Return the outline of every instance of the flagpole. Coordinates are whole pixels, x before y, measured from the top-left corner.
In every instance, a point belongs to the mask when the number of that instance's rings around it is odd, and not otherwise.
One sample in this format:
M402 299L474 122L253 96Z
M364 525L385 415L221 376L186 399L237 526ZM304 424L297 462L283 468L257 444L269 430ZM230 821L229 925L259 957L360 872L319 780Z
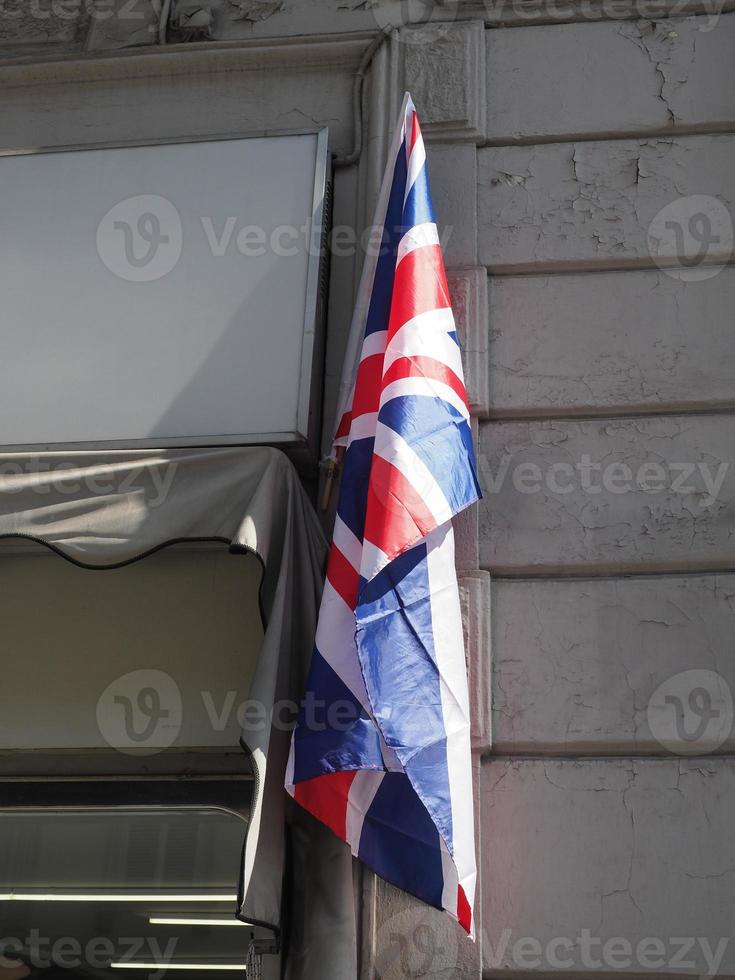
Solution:
M325 512L329 510L330 505L337 474L337 464L331 457L328 462L321 501L321 511Z

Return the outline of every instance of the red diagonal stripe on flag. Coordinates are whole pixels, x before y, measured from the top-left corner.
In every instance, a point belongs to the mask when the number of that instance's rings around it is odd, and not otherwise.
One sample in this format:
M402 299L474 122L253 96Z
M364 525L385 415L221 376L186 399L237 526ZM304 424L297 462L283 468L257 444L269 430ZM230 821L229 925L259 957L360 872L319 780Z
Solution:
M384 353L379 353L364 358L360 363L357 375L351 413L351 418L355 419L364 414L377 412L379 407L380 387L384 358Z
M467 399L466 390L462 380L443 362L433 358L421 355L412 355L398 358L393 362L383 376L383 383L384 387L394 381L412 377L420 377L446 384L466 403Z
M343 599L350 609L354 609L356 605L359 583L359 573L353 567L337 546L333 544L330 553L327 574L328 581Z
M365 538L392 558L401 553L407 546L428 533L437 526L434 516L424 503L421 494L406 478L400 470L382 457L374 455L368 492Z
M404 323L423 313L451 306L440 246L438 244L418 247L405 255L397 267L395 277L393 298L388 329L388 342Z

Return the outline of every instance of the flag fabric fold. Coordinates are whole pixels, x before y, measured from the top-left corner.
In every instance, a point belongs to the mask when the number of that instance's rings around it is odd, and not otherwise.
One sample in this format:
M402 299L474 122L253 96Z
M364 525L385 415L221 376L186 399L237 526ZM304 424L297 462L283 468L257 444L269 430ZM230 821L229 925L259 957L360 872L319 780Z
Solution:
M353 854L386 880L455 917L471 935L476 878L468 690L451 518L479 498L471 428L460 354L429 186L425 151L415 107L407 94L391 148L375 219L380 245L365 261L351 332L352 359L348 356L333 454L342 466L339 502L307 689L292 741L285 786L294 799L350 845Z

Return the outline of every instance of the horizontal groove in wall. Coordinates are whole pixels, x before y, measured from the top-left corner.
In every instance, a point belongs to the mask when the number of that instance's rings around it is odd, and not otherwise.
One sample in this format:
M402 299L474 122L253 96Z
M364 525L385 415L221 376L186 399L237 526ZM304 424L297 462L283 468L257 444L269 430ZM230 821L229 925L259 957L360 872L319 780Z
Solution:
M513 277L526 278L535 276L539 278L549 277L560 278L592 272L601 275L612 275L635 272L643 274L653 272L664 272L670 268L679 269L679 266L646 261L643 265L641 259L641 264L637 264L632 267L618 264L605 267L595 266L575 267L559 266L549 270L537 266L531 267L526 267L521 271L516 272L508 271L507 266L496 270L492 267L485 267L489 278L497 278L504 279ZM725 262L713 262L729 269L735 267L735 254Z
M588 748L575 742L573 751L565 752L561 751L558 745L549 746L548 751L536 744L532 748L524 747L521 742L517 749L506 746L499 750L489 749L480 755L482 763L495 761L522 762L556 762L560 763L626 761L649 761L653 763L664 761L677 761L690 763L713 761L735 761L735 753L728 749L704 755L677 755L660 748L657 752L655 747L638 747L627 749L612 747L608 750L601 750L599 743Z
M662 563L648 562L645 567L624 564L619 566L607 565L592 567L582 565L568 566L553 565L540 567L510 568L498 565L483 564L479 567L490 574L493 580L563 580L624 579L657 576L693 576L735 574L735 563L708 563L694 562L685 568L675 567Z
M499 278L514 276L578 274L588 272L622 272L654 270L664 271L668 268L681 269L681 265L674 261L657 263L648 257L642 256L615 262L605 260L559 261L501 266L485 266L489 276ZM735 265L735 255L715 256L710 259L703 261L701 265L713 265L728 267Z
M478 149L594 142L610 142L668 138L675 139L681 137L703 135L731 135L735 133L735 121L717 123L704 123L680 126L675 128L666 127L657 129L651 128L614 132L583 133L577 134L527 135L516 137L501 137L489 139L478 145Z
M654 763L662 761L678 761L684 763L735 761L735 754L728 752L686 756L663 752L660 756L650 753L616 752L603 753L599 752L587 754L578 751L567 754L560 754L556 752L543 753L536 747L533 752L519 753L504 751L495 752L491 750L482 754L481 758L482 762L498 761L519 762L517 761L573 763L577 761L588 763L598 761L602 762L631 760L636 762L647 761Z
M648 579L653 575L670 577L670 578L712 576L727 574L735 574L735 565L731 568L702 571L684 569L666 572L657 572L651 573L638 571L630 573L601 575L594 574L558 575L536 575L492 574L492 583L517 582L519 578L531 580L541 579L545 581L551 579L557 578L566 582L582 582L597 581L601 578L618 579Z
M482 974L483 980L571 980L575 976L588 980L592 977L598 980L649 980L653 977L657 980L665 980L669 977L679 980L702 980L702 975L679 972L665 973L662 969L647 974L643 972L631 973L621 970L614 971L590 970L583 971L570 969L566 971L526 971L503 969L501 970L484 970ZM717 973L717 980L734 980L734 975Z
M735 400L724 402L713 402L705 404L685 403L663 407L658 404L634 406L626 406L618 410L612 410L603 405L599 408L582 407L578 408L571 407L567 410L544 412L531 408L527 411L514 409L506 412L491 407L489 413L480 420L481 425L491 423L543 422L560 421L597 421L602 419L619 420L632 420L665 417L708 416L715 417L735 414Z

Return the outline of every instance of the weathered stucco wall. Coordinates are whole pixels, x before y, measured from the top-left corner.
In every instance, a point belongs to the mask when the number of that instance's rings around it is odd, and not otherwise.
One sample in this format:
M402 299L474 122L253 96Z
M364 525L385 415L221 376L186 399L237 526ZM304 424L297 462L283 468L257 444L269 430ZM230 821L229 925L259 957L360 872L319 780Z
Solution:
M731 41L735 17L725 14L712 24L704 17L537 26L487 32L488 143L478 150L478 253L489 274L489 417L479 428L486 494L480 517L480 566L492 572L493 749L482 768L484 962L486 974L732 974L735 832L724 816L732 790L733 562L731 315L733 188L735 85Z
M735 949L728 946L735 905L732 730L735 472L732 238L735 191L735 15L724 5L653 0L435 3L419 25L406 8L347 0L214 0L209 41L181 45L170 27L161 46L158 7L142 0L113 0L100 12L68 0L64 8L37 0L34 15L8 4L0 24L0 142L8 147L327 125L338 156L353 149L353 82L364 53L379 30L393 26L366 72L364 149L359 164L335 171L334 224L362 229L369 220L390 127L404 87L410 87L421 113L477 431L484 502L456 523L473 701L478 840L482 868L478 943L472 947L447 920L365 875L361 957L365 978L628 975L735 974ZM360 256L332 257L324 418L331 419Z

